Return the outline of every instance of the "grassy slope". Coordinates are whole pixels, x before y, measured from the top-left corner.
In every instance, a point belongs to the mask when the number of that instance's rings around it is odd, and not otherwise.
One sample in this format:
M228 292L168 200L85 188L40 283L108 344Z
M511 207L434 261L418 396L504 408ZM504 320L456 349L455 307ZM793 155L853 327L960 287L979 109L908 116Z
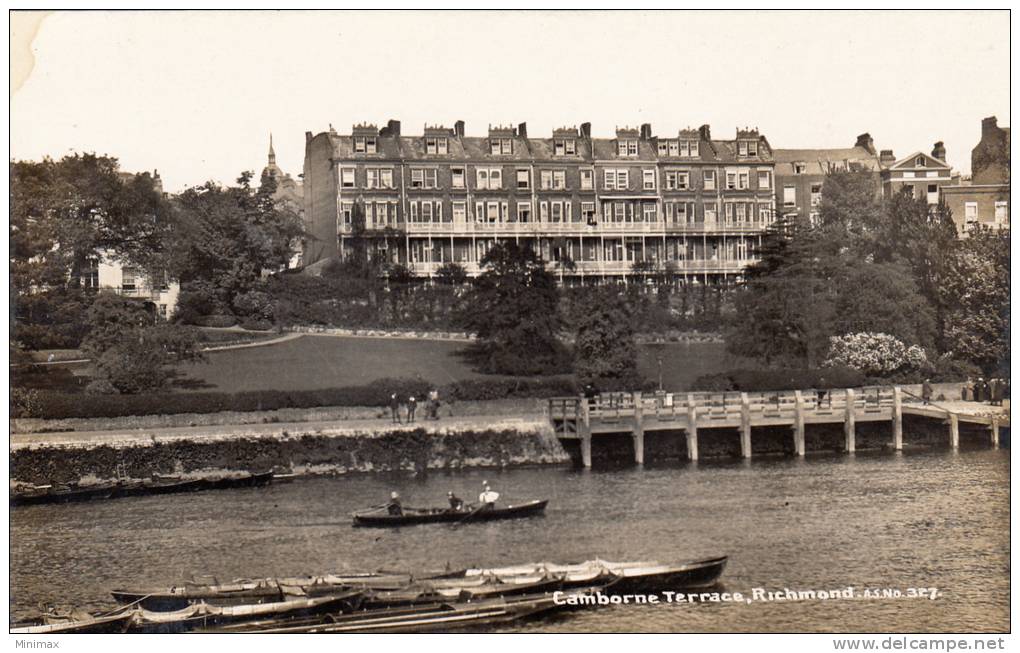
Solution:
M232 392L267 389L313 389L359 385L384 377L411 378L418 376L438 384L459 380L485 377L473 371L456 353L464 347L462 343L397 339L308 336L273 346L209 353L209 363L182 368L188 377L200 382L194 389ZM726 355L722 344L704 343L687 345L675 344L641 347L639 365L642 373L652 381L658 378L657 351L661 349L664 388L683 389L698 376L741 364Z

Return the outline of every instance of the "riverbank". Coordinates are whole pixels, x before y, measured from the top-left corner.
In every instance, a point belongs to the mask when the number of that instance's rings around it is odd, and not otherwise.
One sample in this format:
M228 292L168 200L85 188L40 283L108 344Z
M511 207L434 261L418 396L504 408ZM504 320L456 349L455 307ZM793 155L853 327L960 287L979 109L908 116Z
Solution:
M547 420L487 416L400 425L378 420L351 420L339 425L335 422L317 422L81 432L12 435L10 457L11 479L19 482L37 484L95 482L113 479L142 479L158 475L175 475L185 478L217 478L239 472L259 472L271 469L300 474L343 474L364 472L445 470L467 468L491 468L568 463L570 459L555 436Z

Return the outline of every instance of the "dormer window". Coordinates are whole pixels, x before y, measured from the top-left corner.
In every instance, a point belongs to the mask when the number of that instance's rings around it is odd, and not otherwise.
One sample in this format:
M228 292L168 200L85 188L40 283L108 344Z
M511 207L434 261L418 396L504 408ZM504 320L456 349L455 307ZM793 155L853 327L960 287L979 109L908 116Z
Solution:
M439 154L444 155L448 153L448 139L444 137L426 137L426 154Z
M360 136L354 138L354 149L355 153L365 153L372 154L376 153L376 137L368 137Z
M618 139L618 156L637 156L638 152L638 147L637 140L631 139Z
M673 156L674 157L679 156L679 142L671 140L672 141L668 141L668 152L669 156Z
M576 154L576 144L574 139L556 139L554 142L554 153L557 156L572 155Z
M678 143L679 149L679 155L683 157L699 157L699 150L698 141L681 141Z
M794 174L800 175L806 173L806 163L794 163L793 166L794 170Z
M745 140L738 141L738 155L742 157L752 156L757 156L757 142Z
M494 138L490 140L490 151L492 155L508 155L512 154L512 139L508 138Z
M926 163L925 158L922 156L918 156L915 160L915 167L925 167Z

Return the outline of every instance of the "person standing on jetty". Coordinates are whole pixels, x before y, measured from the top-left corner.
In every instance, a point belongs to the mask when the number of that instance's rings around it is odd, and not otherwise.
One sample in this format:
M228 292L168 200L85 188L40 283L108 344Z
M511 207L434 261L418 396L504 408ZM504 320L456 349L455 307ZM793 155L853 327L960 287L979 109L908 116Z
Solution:
M925 379L922 385L921 391L923 403L925 405L929 404L932 398L933 391L932 386L929 379Z
M390 405L392 422L397 424L401 423L400 414L400 403L398 394L395 392L391 394L390 401Z
M415 416L417 400L413 394L410 394L408 401L408 423L413 423L415 419Z

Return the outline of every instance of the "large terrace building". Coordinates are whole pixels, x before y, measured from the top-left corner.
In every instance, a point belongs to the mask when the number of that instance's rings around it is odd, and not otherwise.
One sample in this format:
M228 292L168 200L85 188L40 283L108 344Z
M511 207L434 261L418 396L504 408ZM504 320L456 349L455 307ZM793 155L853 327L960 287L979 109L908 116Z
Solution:
M617 128L614 138L593 138L590 124L554 130L548 137L530 137L525 126L490 126L486 136L466 136L463 121L451 127L426 126L420 136L402 136L400 122L391 120L385 128L356 124L350 134L307 132L304 171L304 218L311 237L303 247L303 264L347 254L353 237L368 239L371 256L408 265L417 275L430 276L446 262L457 262L471 274L479 273L479 261L496 241L528 242L571 283L581 279L605 280L640 274L663 274L694 282L715 282L738 276L749 262L766 226L774 220L774 156L768 141L755 129L737 129L732 139L713 139L708 125L657 137L648 123L637 129Z

